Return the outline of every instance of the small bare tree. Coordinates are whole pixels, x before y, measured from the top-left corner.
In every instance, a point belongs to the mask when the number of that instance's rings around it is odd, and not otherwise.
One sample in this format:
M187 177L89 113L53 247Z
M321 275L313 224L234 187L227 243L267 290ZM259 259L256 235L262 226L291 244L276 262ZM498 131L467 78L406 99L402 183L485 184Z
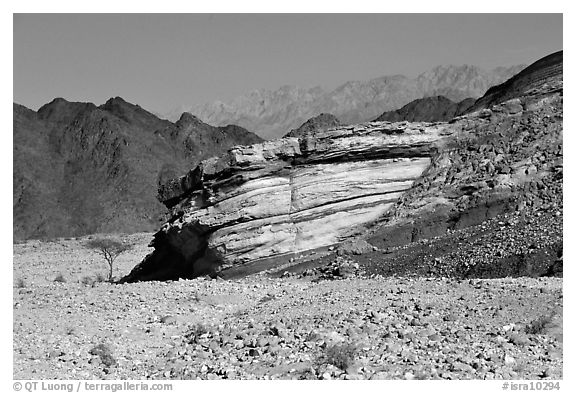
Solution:
M117 257L121 254L133 248L132 245L123 243L117 240L107 238L91 239L85 246L89 248L95 250L104 257L109 267L108 281L113 283L113 271L114 263Z

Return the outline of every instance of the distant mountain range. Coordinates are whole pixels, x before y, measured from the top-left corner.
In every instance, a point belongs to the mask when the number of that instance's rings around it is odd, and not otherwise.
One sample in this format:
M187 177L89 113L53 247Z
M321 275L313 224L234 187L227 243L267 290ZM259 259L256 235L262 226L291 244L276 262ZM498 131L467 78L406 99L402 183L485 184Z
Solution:
M116 97L99 106L89 103L69 102L58 97L35 112L19 104L13 104L13 219L14 240L83 235L98 232L135 232L155 229L166 210L156 199L158 183L186 172L204 159L224 152L234 145L259 143L262 139L239 126L213 127L185 112L176 123L161 119L138 106Z
M217 101L193 107L188 110L207 123L216 125L237 124L250 130L266 139L275 139L281 137L307 120L322 113L331 113L344 123L351 124L375 119L384 112L398 109L415 99L441 95L455 102L468 98L479 98L492 86L501 83L522 70L526 66L500 67L487 71L475 66L464 65L462 66L438 66L412 79L402 75L386 76L366 81L353 81L347 82L333 90L328 91L320 87L306 88L291 86L283 86L276 90L259 89L225 102ZM163 116L173 121L180 116L179 110Z

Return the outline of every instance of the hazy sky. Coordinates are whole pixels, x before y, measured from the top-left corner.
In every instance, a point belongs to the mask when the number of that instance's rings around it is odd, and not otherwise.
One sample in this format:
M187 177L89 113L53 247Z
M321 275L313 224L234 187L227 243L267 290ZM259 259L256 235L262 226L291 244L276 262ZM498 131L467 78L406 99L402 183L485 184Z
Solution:
M562 14L216 14L14 14L14 101L35 110L55 97L101 104L110 97L120 96L147 109L161 113L179 107L220 99L225 100L257 88L275 89L287 84L309 87L319 85L332 88L348 80L364 80L384 75L401 74L414 76L437 65L470 64L488 68L531 63L552 52L562 49Z

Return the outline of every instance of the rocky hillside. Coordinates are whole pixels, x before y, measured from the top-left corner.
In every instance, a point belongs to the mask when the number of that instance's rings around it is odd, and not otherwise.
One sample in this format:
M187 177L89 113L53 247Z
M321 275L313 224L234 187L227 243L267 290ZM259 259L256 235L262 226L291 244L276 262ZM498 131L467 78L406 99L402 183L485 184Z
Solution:
M401 248L385 256L376 256L377 264L369 261L372 257L364 258L374 271L389 271L391 262L396 266L402 266L401 272L395 267L391 270L399 274L413 273L418 275L443 272L465 277L485 277L562 275L563 219L563 102L562 55L561 51L538 61L505 83L490 90L475 105L481 107L490 106L452 120L450 124L460 128L457 138L438 150L425 174L382 219L383 225L377 227L366 238L372 245L386 250L408 244L415 245L408 250Z
M563 73L563 51L558 51L539 60L501 84L492 87L487 91L485 95L466 111L468 113L492 106L510 99L516 97L532 93L540 89L547 89L549 85L557 85L561 84Z
M97 232L131 232L154 229L166 210L156 199L156 190L162 179L184 173L189 166L206 158L223 152L234 145L257 143L260 138L237 126L213 127L198 121L189 121L192 116L184 115L176 124L160 119L136 105L131 104L118 97L109 100L100 107L90 103L75 103L59 98L45 105L36 112L14 103L13 188L14 239L74 236Z
M443 96L436 96L432 97L427 97L415 100L409 103L397 110L385 112L373 121L384 121L397 122L402 121L419 122L431 122L448 121L458 115L463 113L474 104L475 99L471 98L467 98L459 102L454 102Z
M349 81L332 90L326 90L320 87L306 88L291 86L284 86L276 90L259 89L226 102L219 101L196 106L189 110L205 122L216 125L237 124L251 130L266 139L277 139L307 120L322 113L331 113L347 125L372 120L385 111L395 110L412 101L423 97L442 95L457 102L469 97L477 98L483 95L489 87L502 82L519 72L525 66L501 67L488 71L472 66L463 66L439 66L422 74L415 78L409 78L403 75L385 76L366 81ZM175 113L166 117L175 121L181 113Z
M128 281L196 276L202 274L219 274L230 276L279 267L294 256L331 247L346 240L371 234L369 240L376 248L396 246L470 227L493 217L542 204L557 209L562 203L562 79L552 74L543 84L539 79L521 95L479 111L455 118L450 123L398 123L376 122L334 128L297 138L289 138L231 150L227 155L205 161L186 175L170 182L160 189L160 198L171 210L172 217L155 236L153 243L155 250L124 279ZM539 246L556 248L563 237L552 230ZM552 222L561 225L561 211ZM527 226L528 234L535 227Z

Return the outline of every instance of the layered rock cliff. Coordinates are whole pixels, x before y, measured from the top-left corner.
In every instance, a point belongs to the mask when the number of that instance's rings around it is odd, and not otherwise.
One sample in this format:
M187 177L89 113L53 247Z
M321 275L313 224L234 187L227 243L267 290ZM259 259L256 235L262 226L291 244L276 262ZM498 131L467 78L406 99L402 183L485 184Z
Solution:
M226 155L204 161L192 171L160 188L158 198L171 209L172 219L156 234L152 244L155 250L123 280L170 279L215 273L273 256L286 255L333 244L361 233L365 225L373 222L383 215L429 166L431 153L452 132L447 124L401 123L374 122L336 128L297 138L287 138L255 145L235 147Z

